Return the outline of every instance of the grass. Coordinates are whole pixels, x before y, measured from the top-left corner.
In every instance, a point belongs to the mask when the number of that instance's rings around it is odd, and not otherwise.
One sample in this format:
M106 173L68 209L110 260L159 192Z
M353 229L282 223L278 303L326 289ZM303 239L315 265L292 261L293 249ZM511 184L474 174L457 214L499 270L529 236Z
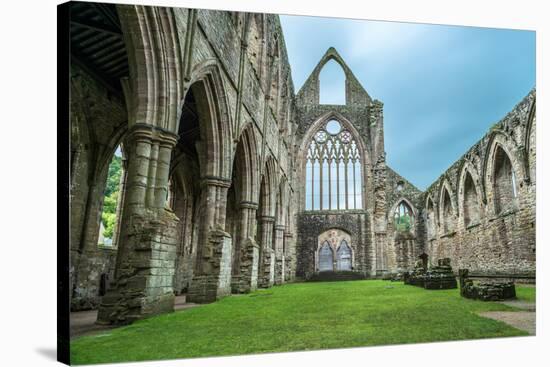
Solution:
M462 299L457 289L436 291L380 280L289 284L244 295L227 297L217 302L188 310L171 313L139 321L131 325L76 339L71 342L71 363L84 364L229 355L381 345L528 335L527 333L511 327L501 322L479 316L477 312L492 311L512 311L517 310L502 304ZM517 286L519 299L534 299L535 289Z
M516 295L517 299L522 301L534 303L536 302L536 288L533 286L526 286L516 285Z

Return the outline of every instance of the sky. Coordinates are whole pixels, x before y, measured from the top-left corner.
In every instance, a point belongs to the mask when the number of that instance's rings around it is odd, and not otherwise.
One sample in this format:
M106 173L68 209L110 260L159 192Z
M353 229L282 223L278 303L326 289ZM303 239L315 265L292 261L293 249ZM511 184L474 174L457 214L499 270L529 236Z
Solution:
M535 32L529 31L358 20L297 16L280 16L296 94L329 46L334 47L372 98L384 102L385 145L387 164L419 189L424 190L486 133L492 125L505 116L535 85ZM321 73L321 102L344 103L339 92L343 90L343 73L337 63L326 63Z

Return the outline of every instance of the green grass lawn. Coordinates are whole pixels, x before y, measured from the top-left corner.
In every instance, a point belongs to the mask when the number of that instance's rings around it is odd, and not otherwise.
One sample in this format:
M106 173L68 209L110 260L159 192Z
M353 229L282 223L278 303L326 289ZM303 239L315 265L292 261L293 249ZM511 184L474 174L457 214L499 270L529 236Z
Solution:
M478 316L477 312L490 311L517 310L502 304L469 300L460 297L458 290L427 290L394 282L375 280L362 281L288 284L243 295L227 297L215 303L139 321L131 325L89 336L80 337L71 342L71 363L84 364L213 356L381 345L527 335L527 333L497 321ZM534 299L536 289L518 286L519 299Z
M526 286L516 285L516 295L517 299L522 301L535 303L536 301L536 291L534 286Z

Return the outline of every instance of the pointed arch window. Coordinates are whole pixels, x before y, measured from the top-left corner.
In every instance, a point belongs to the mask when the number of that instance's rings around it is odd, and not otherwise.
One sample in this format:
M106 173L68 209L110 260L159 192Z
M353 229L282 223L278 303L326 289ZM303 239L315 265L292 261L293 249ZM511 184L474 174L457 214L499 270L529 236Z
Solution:
M428 202L427 206L426 217L427 228L428 238L430 239L434 237L436 233L436 220L434 206L433 202L431 198L428 198Z
M480 220L481 208L479 204L477 190L471 174L467 171L464 183L464 197L463 208L464 222L466 226L478 223Z
M305 168L306 172L305 198L306 210L335 210L362 209L362 159L358 144L350 131L343 126L339 121L331 119L315 132L307 148Z
M337 270L342 271L348 271L352 270L352 253L351 249L345 240L342 240L340 245L337 251Z
M513 208L516 204L518 194L517 187L516 176L510 159L507 153L501 147L497 147L494 163L494 187L495 205L496 213L501 213Z
M402 232L407 231L411 231L413 227L414 219L413 212L410 206L403 200L395 207L394 216L394 223L396 230Z
M344 105L346 104L346 95L345 90L346 76L340 64L333 59L330 59L323 67L319 75L319 104Z
M333 251L331 247L328 242L325 241L321 247L319 251L319 271L333 271L333 260L334 256Z

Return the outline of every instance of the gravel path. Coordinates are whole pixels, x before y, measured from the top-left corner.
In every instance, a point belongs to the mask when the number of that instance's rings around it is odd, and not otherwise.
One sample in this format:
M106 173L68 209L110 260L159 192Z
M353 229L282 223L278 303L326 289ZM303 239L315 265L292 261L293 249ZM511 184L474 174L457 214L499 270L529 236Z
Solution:
M486 312L480 313L480 315L489 318L504 322L511 326L521 330L527 331L531 335L536 335L536 313L529 311L501 311L503 312L495 311L492 312Z
M100 331L115 328L115 326L103 325L99 325L95 323L97 319L98 310L91 310L89 311L72 312L70 316L70 329L71 339L79 336L94 334ZM185 295L180 296L175 297L174 311L184 310L198 306L198 304L190 303L186 303Z

